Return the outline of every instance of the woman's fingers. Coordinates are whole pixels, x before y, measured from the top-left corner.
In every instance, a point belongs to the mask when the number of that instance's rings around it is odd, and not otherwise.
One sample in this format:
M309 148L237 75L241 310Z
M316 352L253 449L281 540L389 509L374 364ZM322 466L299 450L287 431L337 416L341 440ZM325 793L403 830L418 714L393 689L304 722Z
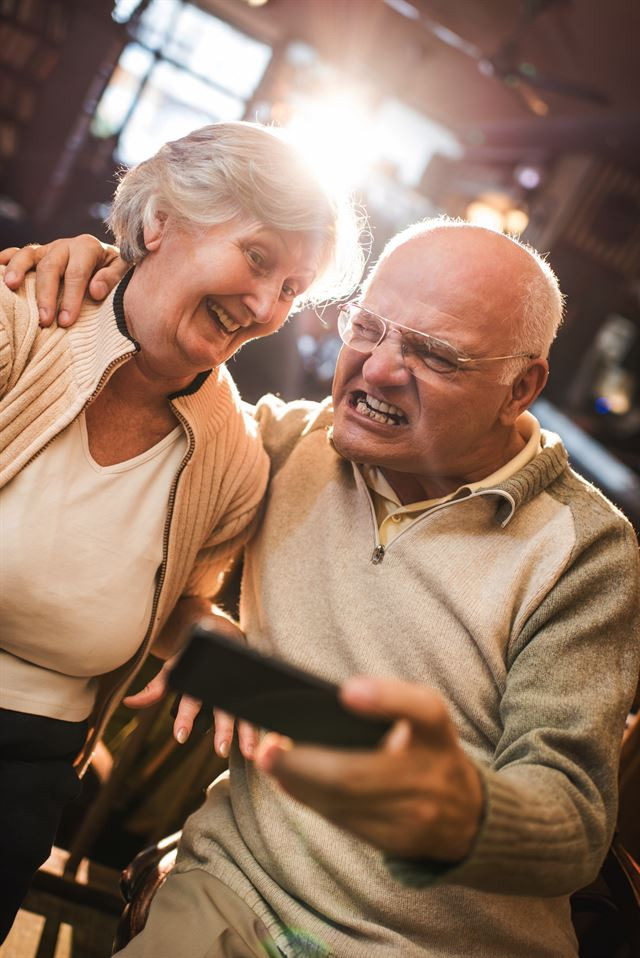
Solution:
M214 710L215 722L214 749L220 757L227 758L233 737L236 724L234 717L219 709ZM237 721L238 741L241 753L244 757L251 760L255 757L259 741L259 732L256 727L245 721Z
M173 735L180 744L184 744L192 733L195 721L201 709L201 702L183 693L176 710L173 728ZM165 666L140 692L126 697L123 701L126 706L132 708L146 708L158 702L164 695L167 689L166 675L168 670ZM234 733L235 719L223 710L215 709L214 714L215 722L214 747L217 754L224 759L228 757ZM246 722L238 722L238 733L240 749L245 758L253 759L257 749L259 734L254 726Z
M259 742L259 733L255 726L245 721L238 721L238 738L240 750L244 757L251 760L255 757Z
M201 702L183 693L181 697L177 713L173 727L173 733L175 738L180 744L184 744L189 737L192 731L194 722L201 708Z
M123 699L123 703L128 707L136 709L149 707L160 701L166 692L167 686L167 682L165 668L163 667L160 671L140 692L127 696Z
M234 718L227 713L219 709L214 709L215 724L214 747L216 752L220 757L227 758L234 732Z

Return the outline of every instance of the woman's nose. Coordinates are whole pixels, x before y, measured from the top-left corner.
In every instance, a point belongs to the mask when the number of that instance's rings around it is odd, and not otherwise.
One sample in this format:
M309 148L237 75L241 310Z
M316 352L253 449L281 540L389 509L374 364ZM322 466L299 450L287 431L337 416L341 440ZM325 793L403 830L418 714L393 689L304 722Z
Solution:
M363 376L367 382L381 386L386 385L404 385L410 381L411 375L404 362L401 341L387 337L376 346L364 362L362 369Z
M253 315L255 322L262 324L267 324L273 319L276 307L280 299L280 286L278 282L262 280L252 292L245 298L245 302Z

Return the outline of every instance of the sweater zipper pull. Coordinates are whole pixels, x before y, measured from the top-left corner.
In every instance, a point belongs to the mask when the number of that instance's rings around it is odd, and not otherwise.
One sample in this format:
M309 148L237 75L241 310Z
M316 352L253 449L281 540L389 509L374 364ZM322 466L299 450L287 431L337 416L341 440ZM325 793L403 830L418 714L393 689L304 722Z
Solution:
M380 545L374 549L371 558L371 562L376 565L381 563L383 559L385 554L385 550L384 546Z

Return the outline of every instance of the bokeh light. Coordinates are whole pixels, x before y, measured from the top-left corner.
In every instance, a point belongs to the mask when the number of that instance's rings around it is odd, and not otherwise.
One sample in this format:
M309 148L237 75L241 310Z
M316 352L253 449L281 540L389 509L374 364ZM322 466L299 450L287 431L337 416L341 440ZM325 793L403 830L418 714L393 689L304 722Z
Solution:
M365 180L376 157L377 151L370 109L365 97L353 91L333 93L307 101L302 108L294 111L288 126L288 130L320 178L331 187L351 189Z

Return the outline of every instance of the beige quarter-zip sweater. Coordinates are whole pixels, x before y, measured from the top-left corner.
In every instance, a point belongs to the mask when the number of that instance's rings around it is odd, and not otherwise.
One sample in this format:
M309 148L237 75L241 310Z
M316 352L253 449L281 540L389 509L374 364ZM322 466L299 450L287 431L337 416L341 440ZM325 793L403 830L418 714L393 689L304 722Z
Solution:
M170 398L171 407L187 437L187 449L172 483L164 532L162 557L145 638L136 653L121 667L103 676L80 766L85 768L93 747L117 703L137 671L178 599L183 596L213 597L229 559L252 532L268 476L268 462L254 424L243 412L235 386L224 366L197 377L191 387ZM18 292L13 294L0 279L0 490L80 414L120 364L129 361L139 348L127 332L122 304L127 277L102 305L86 300L78 323L70 329L39 329L34 280L31 274Z
M208 870L246 901L262 919L286 956L332 955L341 958L576 958L577 947L570 916L569 894L595 877L609 844L616 816L617 766L622 733L640 667L638 548L630 524L599 492L570 470L560 438L542 430L542 451L510 477L490 487L468 490L429 509L382 549L370 493L358 469L338 455L326 436L332 420L330 404L282 403L272 397L259 403L257 414L273 467L264 520L247 549L240 612L249 643L338 683L356 672L394 676L434 687L445 700L464 747L477 764L485 786L485 816L473 850L464 862L448 870L435 862L387 861L374 849L286 795L233 749L229 778L215 782L202 809L188 820L176 868Z

